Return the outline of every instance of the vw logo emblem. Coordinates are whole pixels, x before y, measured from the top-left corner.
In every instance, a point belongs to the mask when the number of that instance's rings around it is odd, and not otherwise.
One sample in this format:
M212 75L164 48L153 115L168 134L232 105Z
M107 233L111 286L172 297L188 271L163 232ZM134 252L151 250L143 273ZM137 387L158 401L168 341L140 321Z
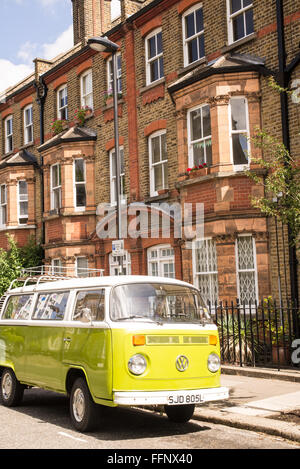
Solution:
M181 372L185 371L188 367L189 365L189 361L187 357L183 355L181 355L177 357L176 362L176 366L177 370Z

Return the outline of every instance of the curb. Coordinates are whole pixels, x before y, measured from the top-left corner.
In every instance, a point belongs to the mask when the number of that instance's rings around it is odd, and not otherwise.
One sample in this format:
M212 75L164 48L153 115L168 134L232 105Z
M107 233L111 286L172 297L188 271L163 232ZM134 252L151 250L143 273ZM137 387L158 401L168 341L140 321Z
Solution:
M300 430L298 426L285 422L268 418L246 416L246 418L240 415L232 414L228 412L205 410L201 410L196 407L193 419L214 423L257 432L260 432L279 437L300 443Z
M228 375L238 375L259 378L272 379L288 381L293 382L300 382L300 369L296 371L292 370L284 370L280 371L272 369L254 368L247 367L229 366L225 365L221 367L221 373Z

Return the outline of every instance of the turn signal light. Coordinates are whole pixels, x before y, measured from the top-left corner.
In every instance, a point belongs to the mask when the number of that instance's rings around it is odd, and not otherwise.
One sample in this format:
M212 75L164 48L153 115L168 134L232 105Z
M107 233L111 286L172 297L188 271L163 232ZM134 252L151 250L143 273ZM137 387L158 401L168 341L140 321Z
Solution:
M133 339L133 344L134 346L138 346L145 345L146 341L145 335L134 335L132 339Z
M209 344L212 345L217 345L218 339L216 335L210 335L209 338Z

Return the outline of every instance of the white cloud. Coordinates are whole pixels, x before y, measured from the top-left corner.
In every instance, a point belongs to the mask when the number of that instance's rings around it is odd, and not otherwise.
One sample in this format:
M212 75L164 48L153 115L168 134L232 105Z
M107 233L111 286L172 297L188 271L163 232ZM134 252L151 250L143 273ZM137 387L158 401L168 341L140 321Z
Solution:
M33 72L33 67L26 64L20 64L16 65L9 61L8 60L0 59L0 92L13 85L17 83Z
M73 44L73 26L71 25L68 29L61 34L53 43L48 44L46 43L41 46L42 52L42 57L46 59L52 59L61 53L66 51L71 48L72 48ZM54 1L52 0L44 0L47 1Z
M34 67L32 62L34 58L39 57L50 60L69 49L73 47L73 29L72 24L68 29L58 36L58 38L52 43L46 43L42 44L32 43L29 41L25 42L18 51L17 56L20 59L21 63L15 64L8 60L0 59L0 92L17 83L33 72ZM58 0L43 0L51 2Z

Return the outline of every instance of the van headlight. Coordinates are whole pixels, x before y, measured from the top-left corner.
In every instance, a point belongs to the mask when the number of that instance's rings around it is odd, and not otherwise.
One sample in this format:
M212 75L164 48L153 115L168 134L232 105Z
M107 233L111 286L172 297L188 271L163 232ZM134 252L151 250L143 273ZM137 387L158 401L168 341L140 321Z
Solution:
M147 367L147 362L144 356L140 354L136 354L129 359L128 364L128 368L131 373L135 375L140 375L144 373Z
M209 371L214 373L218 371L220 368L221 363L220 362L220 357L215 353L211 353L208 357L207 364Z

